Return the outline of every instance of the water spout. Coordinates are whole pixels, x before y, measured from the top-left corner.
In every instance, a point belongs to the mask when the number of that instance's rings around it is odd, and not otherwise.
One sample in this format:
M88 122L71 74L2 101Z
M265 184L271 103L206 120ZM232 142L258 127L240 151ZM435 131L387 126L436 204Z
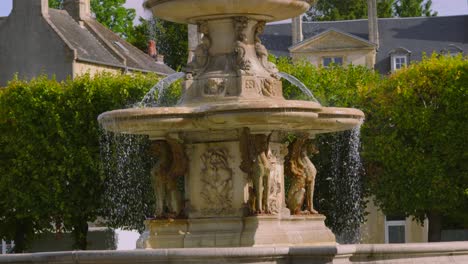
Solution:
M283 78L289 82L293 85L297 87L312 101L319 103L312 93L300 80L293 76L287 73L283 72L279 72L278 75L282 78Z
M182 78L185 76L185 72L176 72L166 77L159 81L156 85L152 87L148 93L146 94L142 100L137 106L142 107L156 107L161 105L161 99L163 95L165 90L173 83ZM157 98L155 98L155 93L157 90Z

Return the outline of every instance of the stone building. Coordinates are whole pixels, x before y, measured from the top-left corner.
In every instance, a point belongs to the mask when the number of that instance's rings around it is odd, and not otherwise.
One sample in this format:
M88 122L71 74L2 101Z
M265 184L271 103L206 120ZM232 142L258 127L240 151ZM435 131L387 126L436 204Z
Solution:
M317 22L304 22L299 18L295 18L292 23L275 24L267 25L261 40L272 54L276 56L287 56L295 60L304 59L317 66L326 66L332 62L341 65L363 65L376 70L382 74L387 74L412 62L422 60L424 54L431 55L433 52L452 55L460 53L466 54L468 50L468 15L441 17L389 18L378 19L370 13L371 20L364 19L345 21Z
M58 80L63 80L69 77L75 77L88 72L92 74L100 71L119 72L154 72L163 76L174 72L171 68L164 64L162 60L158 60L149 56L124 40L94 19L90 10L90 0L64 0L63 4L64 10L60 10L48 8L48 0L13 0L13 9L9 17L0 17L0 86L4 86L17 73L21 79L29 79L42 74L46 74L50 77L54 76Z

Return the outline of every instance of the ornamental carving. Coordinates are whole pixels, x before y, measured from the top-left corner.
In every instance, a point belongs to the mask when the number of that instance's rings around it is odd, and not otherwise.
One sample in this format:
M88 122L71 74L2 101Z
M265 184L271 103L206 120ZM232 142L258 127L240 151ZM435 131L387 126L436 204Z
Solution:
M281 157L279 155L276 150L273 150L269 153L268 158L273 168L270 175L270 181L269 179L270 185L268 203L269 209L271 214L279 214L281 207L281 182L279 172L276 166L280 161Z
M207 95L221 95L225 93L225 90L226 82L224 79L216 78L212 78L208 79L206 84L204 88L204 94Z
M201 211L205 214L224 214L231 213L232 209L233 191L233 172L229 165L229 157L228 150L223 148L216 148L207 150L201 157L203 167L201 173L202 177L201 178L203 185L201 192L201 196L204 202L204 207Z
M183 193L177 186L178 179L185 176L188 166L188 161L184 151L184 145L173 139L168 139L165 141L163 140L153 141L150 150L151 155L155 157L157 161L151 171L152 184L156 198L156 207L155 214L157 218L172 218L180 216L183 214L184 204Z
M268 51L264 45L262 44L259 36L263 33L265 26L265 21L259 21L256 26L255 29L254 40L255 38L255 48L256 54L261 64L270 74L270 75L276 79L281 79L278 75L278 70L275 64L269 61L268 60Z
M248 17L234 17L234 25L236 37L236 40L234 48L235 60L237 72L238 76L245 75L252 75L251 68L252 70L252 62L247 57L246 59L247 43Z
M313 208L313 198L315 182L315 178L317 171L315 167L309 158L309 155L314 155L318 153L318 150L314 144L309 140L307 135L300 135L288 146L289 152L285 159L285 176L291 178L291 185L287 194L286 203L292 214L315 214L319 213ZM305 207L305 211L301 210Z
M209 50L211 46L211 40L209 34L208 26L206 21L200 21L198 25L199 30L203 35L201 42L196 48L194 52L194 57L192 61L187 65L186 70L187 74L186 79L192 79L192 76L197 75L204 71L209 61Z
M248 204L250 212L253 214L270 214L271 212L269 207L270 185L270 173L272 169L272 164L268 157L270 135L261 134L250 134L249 128L244 128L240 138L240 146L242 161L240 167L240 169L248 175L249 187L249 200Z

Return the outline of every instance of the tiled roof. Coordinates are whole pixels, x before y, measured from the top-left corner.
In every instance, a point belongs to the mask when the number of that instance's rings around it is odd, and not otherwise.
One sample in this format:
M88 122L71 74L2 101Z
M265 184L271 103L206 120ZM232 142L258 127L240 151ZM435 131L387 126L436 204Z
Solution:
M85 26L82 26L73 19L65 10L49 9L50 21L57 29L61 35L77 52L77 59L84 61L116 67L133 70L149 72L155 72L159 74L167 75L176 72L163 63L159 62L149 56L124 40L107 28L93 19L84 20Z
M87 29L80 26L66 11L63 10L49 9L50 20L68 42L77 52L78 59L96 62L119 67L125 67L125 65L102 45Z
M389 52L397 48L401 47L411 51L411 60L421 60L424 53L429 54L446 49L451 45L461 48L465 54L468 53L468 15L460 16L432 17L402 18L387 18L378 20L380 46L377 55L375 69L382 73L386 73L390 71L390 67ZM356 20L325 22L303 22L303 31L304 39L310 38L327 30L333 28L359 37L364 39L368 39L368 24L367 19ZM289 56L288 48L292 45L291 28L291 23L279 24L267 25L262 40L271 53L277 56Z
M6 17L0 17L0 25L8 18Z
M94 20L87 20L86 23L99 37L107 41L109 45L113 45L118 50L119 54L125 58L127 67L132 68L155 72L166 75L173 73L175 71L163 63L158 62L154 59L134 46L128 43L106 27Z

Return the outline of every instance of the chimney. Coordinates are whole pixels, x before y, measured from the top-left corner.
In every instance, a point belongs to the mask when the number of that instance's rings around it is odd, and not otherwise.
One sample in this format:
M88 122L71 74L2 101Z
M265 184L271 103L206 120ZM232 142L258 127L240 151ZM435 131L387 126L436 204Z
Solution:
M63 7L71 17L72 17L77 21L82 21L88 19L91 15L90 0L63 0Z
M156 59L158 54L157 52L156 43L154 40L150 40L148 43L148 55L151 56L151 57Z
M40 15L44 16L48 16L49 5L48 0L14 0L13 2L13 6L12 13L14 12L16 13L20 13L25 16Z
M375 44L376 44L378 50L379 46L379 33L378 26L377 7L376 0L368 0L368 17L369 37L369 41Z
M158 54L156 57L156 62L158 63L162 63L163 65L164 61L164 55L162 55Z
M300 16L292 18L292 45L294 45L297 43L302 41L303 40L302 23L302 15L300 15Z

